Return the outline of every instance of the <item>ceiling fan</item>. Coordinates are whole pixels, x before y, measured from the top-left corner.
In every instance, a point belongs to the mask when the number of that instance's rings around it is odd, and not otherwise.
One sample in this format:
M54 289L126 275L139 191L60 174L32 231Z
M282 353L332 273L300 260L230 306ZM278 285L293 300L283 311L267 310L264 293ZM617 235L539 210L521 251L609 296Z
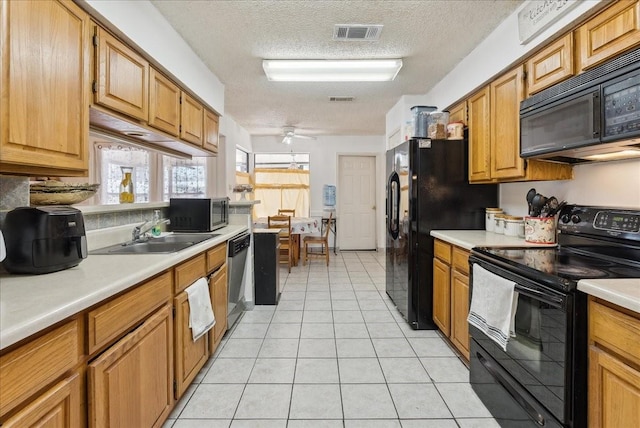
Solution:
M295 127L289 126L283 128L283 138L282 143L289 145L291 144L294 138L302 139L315 140L316 138L317 137L303 135L299 134L296 133Z

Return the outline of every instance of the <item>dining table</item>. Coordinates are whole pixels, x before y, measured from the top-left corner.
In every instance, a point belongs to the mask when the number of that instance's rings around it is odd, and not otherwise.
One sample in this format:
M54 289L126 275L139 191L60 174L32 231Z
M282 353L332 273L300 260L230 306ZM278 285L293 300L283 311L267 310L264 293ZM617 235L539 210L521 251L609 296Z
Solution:
M291 231L292 239L294 242L294 265L296 265L300 258L300 235L311 234L319 234L321 231L321 222L317 219L306 217L291 217ZM257 229L264 229L268 228L268 217L258 217L253 220L253 226Z

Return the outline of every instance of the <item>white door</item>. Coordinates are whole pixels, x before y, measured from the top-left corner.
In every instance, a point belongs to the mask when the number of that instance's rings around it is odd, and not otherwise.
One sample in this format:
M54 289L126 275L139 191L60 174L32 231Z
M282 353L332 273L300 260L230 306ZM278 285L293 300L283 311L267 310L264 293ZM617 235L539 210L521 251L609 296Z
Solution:
M338 221L339 246L341 250L376 250L375 223L376 214L375 197L375 156L345 156L339 156L339 176L337 192L339 196L338 205L339 214Z

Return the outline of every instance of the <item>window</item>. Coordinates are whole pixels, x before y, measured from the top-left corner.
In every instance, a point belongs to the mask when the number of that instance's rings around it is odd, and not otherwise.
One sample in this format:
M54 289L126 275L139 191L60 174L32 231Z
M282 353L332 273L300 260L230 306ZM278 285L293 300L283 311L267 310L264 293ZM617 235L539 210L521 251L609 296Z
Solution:
M172 197L205 197L207 193L207 158L197 157L190 159L176 158L122 143L94 142L94 167L92 173L92 179L101 184L98 196L93 203L98 204L119 204L120 184L123 177L121 167L133 167L134 195L134 203L167 201Z
M239 148L236 148L236 170L237 172L241 172L248 173L249 169L248 170L249 164L249 153Z
M254 154L255 168L280 169L290 169L309 170L309 153L292 153L258 153Z
M195 157L190 160L186 159L174 158L169 156L163 155L163 200L168 201L171 197L192 198L200 198L206 196L206 158L200 157Z
M145 150L123 144L95 143L96 162L100 177L98 180L101 184L98 204L119 204L120 184L123 178L122 167L133 167L133 175L135 202L149 202L149 183L150 179L149 158L149 152Z
M255 199L261 200L261 204L254 206L254 214L258 217L263 217L277 213L278 209L295 209L297 216L309 217L309 202L310 196L309 181L310 177L309 166L309 153L290 153L258 153L254 155L255 166L254 170L255 194Z

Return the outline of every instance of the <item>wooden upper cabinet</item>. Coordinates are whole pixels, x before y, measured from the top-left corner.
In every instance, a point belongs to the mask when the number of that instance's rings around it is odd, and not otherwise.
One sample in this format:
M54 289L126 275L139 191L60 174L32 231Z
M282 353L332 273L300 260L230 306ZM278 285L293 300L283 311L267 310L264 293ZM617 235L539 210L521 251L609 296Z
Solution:
M205 110L204 117L204 135L203 148L210 151L214 153L218 153L218 142L219 124L219 120L218 115L208 110Z
M180 121L180 88L170 80L162 75L152 67L149 68L149 125L177 137L179 135Z
M490 93L488 85L479 92L470 97L467 101L468 113L469 139L469 181L481 181L491 179L490 160Z
M94 44L97 44L96 83L94 88L95 94L95 103L109 108L141 121L148 121L148 93L149 65L147 61L133 50L100 27L96 27Z
M2 94L0 104L0 172L23 175L46 175L81 176L88 174L89 99L90 93L90 46L91 28L89 16L71 1L35 1L1 1L0 6L0 61Z
M449 108L450 115L449 118L449 122L461 122L466 125L467 123L467 105L466 101L463 101Z
M490 84L491 92L490 104L491 118L491 178L515 178L524 176L524 160L520 158L519 149L520 144L519 125L519 111L520 103L524 98L523 71L521 65L497 78Z
M199 146L202 146L204 138L204 108L202 104L185 92L183 90L181 101L181 123L180 138Z
M578 46L580 71L586 70L607 60L631 48L640 44L640 3L636 0L620 0L611 7L600 13L577 29L576 34Z
M534 94L574 75L573 46L573 33L570 32L562 38L551 44L531 58L525 64L527 76L527 97Z

